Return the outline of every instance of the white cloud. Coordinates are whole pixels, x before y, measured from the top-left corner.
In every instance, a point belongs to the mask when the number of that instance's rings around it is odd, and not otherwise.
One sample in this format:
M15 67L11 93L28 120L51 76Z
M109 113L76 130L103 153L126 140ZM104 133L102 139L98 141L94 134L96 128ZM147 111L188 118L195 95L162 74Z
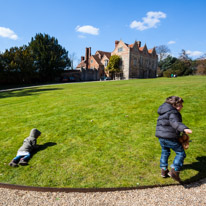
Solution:
M188 50L187 49L186 54L192 57L202 56L204 53L200 51L192 51Z
M177 42L173 41L169 41L168 44L175 44Z
M99 28L95 28L95 27L89 25L81 26L78 25L75 29L77 32L85 33L93 35L98 35L99 33Z
M5 38L9 38L15 40L19 39L18 38L18 36L14 33L15 32L11 30L11 29L3 27L0 27L0 36Z
M141 31L152 28L156 28L158 23L159 23L161 18L166 18L166 14L162 12L158 11L160 12L154 12L150 11L149 13L148 11L146 17L143 17L142 20L144 21L138 21L134 20L130 25L130 28L134 29L133 28Z

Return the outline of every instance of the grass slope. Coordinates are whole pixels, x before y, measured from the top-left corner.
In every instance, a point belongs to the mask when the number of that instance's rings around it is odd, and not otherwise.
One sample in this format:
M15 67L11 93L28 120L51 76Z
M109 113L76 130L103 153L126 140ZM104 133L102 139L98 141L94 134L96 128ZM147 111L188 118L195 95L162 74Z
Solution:
M181 174L182 179L186 181L193 181L206 176L206 163L205 148L206 140L205 136L206 118L206 76L192 76L190 77L166 78L119 81L82 83L72 84L54 85L0 93L0 122L1 126L0 137L1 148L0 153L0 182L7 183L37 186L72 187L123 187L175 183L170 179L162 179L160 175L159 162L161 150L158 140L155 136L155 131L158 106L164 102L165 98L171 95L181 96L185 101L182 113L184 123L194 131L191 137L193 141L186 153L185 165ZM29 135L31 128L37 128L43 133L37 141L41 146L26 167L10 168L8 164L15 155L22 142ZM170 164L175 155L171 153Z

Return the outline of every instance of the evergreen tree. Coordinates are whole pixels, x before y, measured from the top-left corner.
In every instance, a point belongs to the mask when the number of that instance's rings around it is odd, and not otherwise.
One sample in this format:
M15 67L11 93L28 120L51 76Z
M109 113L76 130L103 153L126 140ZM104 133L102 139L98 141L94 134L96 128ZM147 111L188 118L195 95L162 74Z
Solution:
M53 81L60 75L62 71L70 66L70 60L68 57L68 53L62 46L58 44L58 40L53 37L51 37L47 34L41 34L41 33L36 35L33 39L32 37L30 44L29 42L29 48L32 56L34 60L34 64L35 70L39 73L41 77L41 81L45 82L48 81Z
M37 81L38 77L35 72L35 69L33 63L33 59L31 55L30 48L25 45L23 46L18 48L18 50L16 50L14 57L14 61L18 67L21 73L20 78L20 83L32 83Z
M20 69L16 63L14 59L16 52L18 49L18 47L12 47L8 50L7 48L5 51L2 55L3 69L3 80L2 78L1 83L15 84L19 82L19 79Z
M177 58L173 57L170 55L168 55L165 59L160 61L158 64L158 66L159 66L161 70L165 71L171 68L172 64L174 64L176 62Z

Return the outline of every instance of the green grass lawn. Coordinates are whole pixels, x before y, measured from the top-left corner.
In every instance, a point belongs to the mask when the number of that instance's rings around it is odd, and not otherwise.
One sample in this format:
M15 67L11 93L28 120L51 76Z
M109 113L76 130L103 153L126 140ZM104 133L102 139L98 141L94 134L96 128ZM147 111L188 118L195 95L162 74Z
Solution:
M175 183L171 178L164 179L160 177L159 161L161 152L158 140L155 136L156 121L158 116L157 111L158 107L164 102L166 97L173 95L180 96L185 100L182 112L183 122L193 130L190 147L186 152L187 155L181 176L184 181L194 181L206 176L206 156L205 152L206 138L205 134L206 122L206 76L190 76L188 77L145 79L122 81L112 81L53 85L0 93L0 142L1 146L0 153L0 182L25 185L42 186L83 188L104 187L128 187L161 184L171 184ZM31 128L37 128L43 133L38 140L40 148L31 159L28 166L12 168L7 165L15 155L23 140L29 135ZM174 156L174 152L171 153L170 164Z

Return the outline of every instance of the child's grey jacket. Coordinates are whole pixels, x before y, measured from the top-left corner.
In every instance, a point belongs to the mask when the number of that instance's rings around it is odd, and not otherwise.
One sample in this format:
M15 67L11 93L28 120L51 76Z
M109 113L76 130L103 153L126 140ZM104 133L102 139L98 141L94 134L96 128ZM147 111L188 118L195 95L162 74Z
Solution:
M34 128L34 129L31 130L30 135L30 136L25 139L24 140L23 145L19 148L18 152L22 151L24 152L28 152L30 153L34 148L35 150L37 138L40 136L41 132L38 130Z
M181 134L179 133L184 131L184 129L188 129L188 127L182 123L182 117L179 111L170 104L168 103L164 103L159 107L158 112L159 116L160 115L157 121L156 132L155 136L159 138L173 139L177 140Z

